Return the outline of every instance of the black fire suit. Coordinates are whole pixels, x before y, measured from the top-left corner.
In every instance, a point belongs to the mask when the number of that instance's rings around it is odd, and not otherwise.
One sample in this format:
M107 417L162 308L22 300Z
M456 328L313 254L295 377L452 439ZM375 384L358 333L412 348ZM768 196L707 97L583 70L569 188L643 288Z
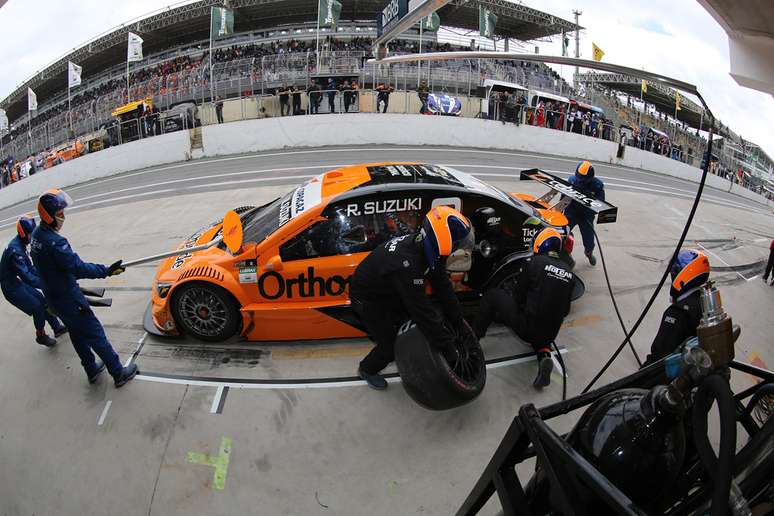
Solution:
M697 336L697 328L700 323L702 315L700 300L700 289L695 289L681 296L665 310L658 333L651 346L651 351L646 360L646 364L652 363L674 352L686 339Z
M399 327L410 318L414 321L432 344L439 349L447 349L453 344L454 336L444 325L444 317L454 327L461 327L464 323L460 306L446 271L445 262L441 261L433 271L428 268L418 234L411 234L395 238L379 246L366 257L357 268L350 283L350 297L353 307L376 345L360 364L361 369L368 374L376 374L394 360L394 344ZM425 291L427 279L431 284L434 299L440 303L443 316L435 309Z
M507 325L523 340L531 345L537 351L547 348L556 337L565 317L569 312L574 280L573 274L567 269L567 265L554 253L536 255L526 260L525 266L517 279L515 291L511 292L501 287L491 289L484 294L479 306L479 312L474 325L474 331L479 338L484 336L488 327L493 320Z

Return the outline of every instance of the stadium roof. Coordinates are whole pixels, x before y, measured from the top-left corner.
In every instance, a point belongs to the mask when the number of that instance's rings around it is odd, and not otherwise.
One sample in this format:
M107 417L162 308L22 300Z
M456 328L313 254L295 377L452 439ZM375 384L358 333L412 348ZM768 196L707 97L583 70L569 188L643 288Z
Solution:
M585 85L597 84L602 85L606 88L624 93L634 97L640 97L642 84L641 79L618 73L593 73L580 73L576 75L577 80ZM653 104L658 111L674 116L676 104L675 97L675 90L657 83L647 81L647 92L642 94L643 100L647 103ZM709 129L709 120L703 119L703 108L684 96L681 96L681 108L677 118L693 128Z
M143 48L146 56L171 47L203 40L209 37L210 7L228 4L235 12L235 29L236 33L273 28L281 25L313 22L317 16L317 0L205 0L201 0L168 8L121 26L98 37L58 60L22 84L0 103L0 108L5 108L10 120L15 120L26 111L26 89L30 86L36 93L40 103L66 87L67 62L72 61L82 66L85 78L126 61L127 31L135 32L144 39ZM526 41L575 30L576 25L571 22L508 0L454 0L438 11L443 25L478 31L478 7L482 4L499 16L496 31L499 37ZM387 0L343 0L341 20L374 22Z

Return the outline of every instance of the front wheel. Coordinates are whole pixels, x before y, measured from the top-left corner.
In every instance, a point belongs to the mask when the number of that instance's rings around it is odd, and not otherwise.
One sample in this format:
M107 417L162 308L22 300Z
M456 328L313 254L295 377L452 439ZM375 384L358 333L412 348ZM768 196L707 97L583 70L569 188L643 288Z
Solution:
M185 333L203 341L216 342L225 340L233 336L239 329L241 322L239 307L234 298L224 289L216 285L202 282L193 282L184 284L173 292L172 303L172 314L179 328Z

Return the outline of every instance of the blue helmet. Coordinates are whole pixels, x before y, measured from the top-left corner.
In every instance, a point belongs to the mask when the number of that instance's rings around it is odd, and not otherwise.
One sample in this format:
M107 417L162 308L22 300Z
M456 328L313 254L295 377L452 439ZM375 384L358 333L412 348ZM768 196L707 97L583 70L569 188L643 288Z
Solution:
M27 216L23 216L18 219L17 224L17 232L19 236L24 242L28 242L33 231L36 227L36 223L34 219Z
M54 228L58 227L60 223L57 219L62 219L64 209L72 205L73 202L69 195L60 189L51 189L43 193L39 198L37 208L42 222Z

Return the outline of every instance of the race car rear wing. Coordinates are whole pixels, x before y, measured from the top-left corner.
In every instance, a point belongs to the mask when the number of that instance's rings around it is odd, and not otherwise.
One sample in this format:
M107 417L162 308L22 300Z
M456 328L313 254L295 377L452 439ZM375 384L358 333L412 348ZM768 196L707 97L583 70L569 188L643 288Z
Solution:
M617 207L606 202L592 198L582 192L565 180L536 168L522 171L520 175L520 180L532 180L540 182L552 190L539 199L547 203L558 193L564 197L551 208L562 212L566 206L571 202L576 202L593 211L597 216L597 223L612 223L617 221Z

